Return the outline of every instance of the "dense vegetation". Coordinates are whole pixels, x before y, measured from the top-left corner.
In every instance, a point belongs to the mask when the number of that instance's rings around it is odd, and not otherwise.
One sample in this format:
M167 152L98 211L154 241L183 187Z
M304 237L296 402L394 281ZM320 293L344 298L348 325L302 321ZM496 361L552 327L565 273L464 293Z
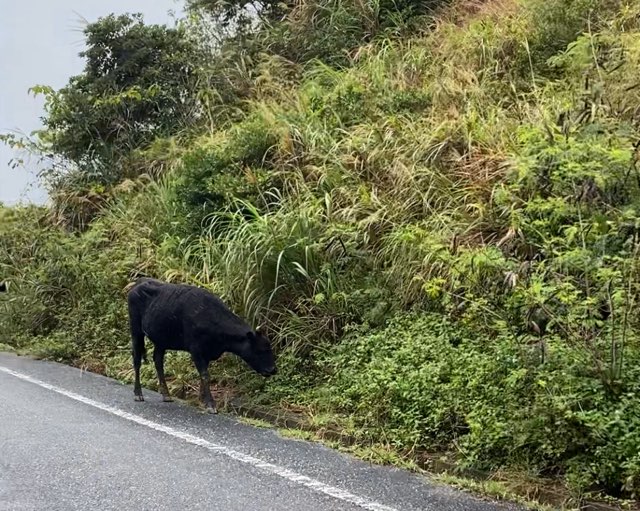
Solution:
M45 127L34 140L6 140L42 156L43 175L51 191L52 205L0 208L0 274L11 283L11 292L0 299L0 343L129 379L131 372L124 289L139 274L198 284L216 291L252 323L264 323L279 352L280 375L265 386L233 358L225 359L213 379L267 403L329 417L366 444L384 444L407 457L423 451L447 453L464 465L491 470L507 468L545 476L561 476L574 491L597 490L633 498L640 489L640 332L638 296L640 289L640 176L637 166L640 137L640 2L636 0L531 0L443 1L305 0L297 2L189 1L187 18L174 28L147 26L136 16L110 16L86 27L86 70L62 89L34 88L46 96ZM192 388L196 375L187 359L173 355L168 365L174 391ZM148 385L156 384L151 366L144 369Z

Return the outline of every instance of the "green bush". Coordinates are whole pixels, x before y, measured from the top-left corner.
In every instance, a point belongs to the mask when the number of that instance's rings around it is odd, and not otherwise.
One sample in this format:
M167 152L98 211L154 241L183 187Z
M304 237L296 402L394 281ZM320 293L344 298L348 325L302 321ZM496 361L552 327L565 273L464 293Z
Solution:
M183 205L182 222L186 234L201 232L213 219L211 215L228 207L238 199L256 205L264 204L263 194L269 188L269 157L275 141L269 126L257 115L234 127L221 146L197 146L182 158L182 165L179 171L180 178L175 186L176 199Z
M533 67L536 71L545 74L552 73L553 69L547 65L547 60L563 50L585 32L596 32L602 29L619 4L616 0L526 0L525 5L528 9L531 20L532 30L529 43L530 54Z
M383 438L403 451L422 449L461 450L464 462L471 466L492 470L505 466L548 473L567 473L577 487L584 488L596 484L615 492L623 489L637 491L638 472L636 448L640 433L637 427L640 405L634 397L638 391L638 350L628 351L620 392L614 394L589 367L591 355L587 350L571 348L560 338L547 339L545 361L540 363L539 345L528 345L506 331L483 335L437 314L405 314L395 317L386 328L370 332L354 331L324 357L321 364L330 375L324 383L332 406L351 417L361 435L369 440Z

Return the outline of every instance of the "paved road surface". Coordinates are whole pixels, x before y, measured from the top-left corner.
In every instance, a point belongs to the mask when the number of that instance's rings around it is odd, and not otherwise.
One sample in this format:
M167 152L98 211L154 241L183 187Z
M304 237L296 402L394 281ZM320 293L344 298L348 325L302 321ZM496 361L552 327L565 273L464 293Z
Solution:
M132 388L110 379L58 364L37 361L0 353L0 511L145 510L294 511L362 510L381 511L425 510L442 511L483 511L516 510L513 506L485 502L402 470L370 465L316 444L281 438L275 431L251 427L225 415L210 416L180 403L163 403L158 394L146 390L144 403L133 402Z

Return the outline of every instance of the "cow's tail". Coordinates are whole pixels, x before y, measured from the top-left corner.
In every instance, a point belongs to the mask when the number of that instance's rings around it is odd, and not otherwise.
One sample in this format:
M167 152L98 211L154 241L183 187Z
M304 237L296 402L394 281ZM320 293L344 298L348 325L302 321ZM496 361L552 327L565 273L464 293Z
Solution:
M134 302L134 298L129 294L128 301L129 317L130 325L132 354L134 362L134 366L139 363L140 360L144 360L145 364L148 361L147 358L145 346L145 334L142 328L142 318Z
M144 341L144 339L143 338L141 350L142 350L142 359L145 364L149 362L148 361L146 349Z
M145 335L141 332L135 332L132 336L132 353L134 360L139 357L146 363L148 362L146 351L145 342Z

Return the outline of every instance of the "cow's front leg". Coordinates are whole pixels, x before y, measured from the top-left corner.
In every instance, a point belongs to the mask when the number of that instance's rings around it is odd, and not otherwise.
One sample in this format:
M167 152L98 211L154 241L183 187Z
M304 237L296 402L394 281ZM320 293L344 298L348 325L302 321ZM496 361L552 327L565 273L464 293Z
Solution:
M206 410L210 413L217 414L217 409L210 388L209 370L208 370L209 362L200 357L191 355L200 376L200 400L205 406Z

